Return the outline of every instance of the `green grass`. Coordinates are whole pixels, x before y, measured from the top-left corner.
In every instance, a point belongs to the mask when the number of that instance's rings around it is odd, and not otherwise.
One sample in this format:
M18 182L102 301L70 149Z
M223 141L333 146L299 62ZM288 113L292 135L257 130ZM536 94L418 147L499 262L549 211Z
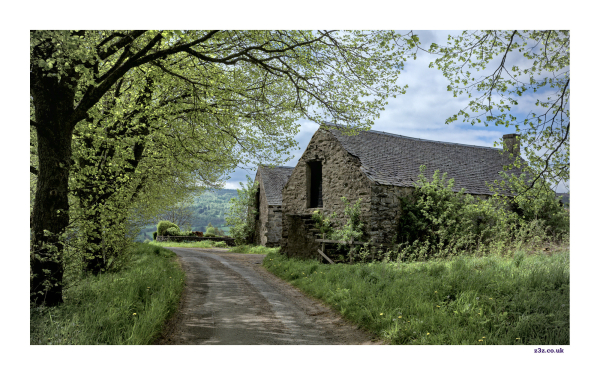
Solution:
M344 264L328 265L313 261L296 260L274 253L265 257L263 264L268 270L311 295L323 300L342 313L343 316L394 344L507 345L568 345L570 341L570 296L569 251L551 255L520 255L510 258L493 256L483 257L465 257L421 263L398 263Z
M239 253L252 254L273 254L277 253L280 249L280 247L267 247L259 245L260 246L248 245L239 245L241 246L236 246L230 249L229 252Z
M176 310L184 284L184 273L174 261L175 254L167 249L146 244L135 244L131 265L118 272L86 277L73 286L64 291L64 303L57 307L48 308L44 307L30 309L30 344L73 344L77 345L100 344L150 344L158 337L164 323Z
M223 248L228 247L224 241L215 242L210 240L205 241L189 242L170 242L166 241L160 242L154 241L150 241L149 244L152 245L164 247L174 247L197 248Z

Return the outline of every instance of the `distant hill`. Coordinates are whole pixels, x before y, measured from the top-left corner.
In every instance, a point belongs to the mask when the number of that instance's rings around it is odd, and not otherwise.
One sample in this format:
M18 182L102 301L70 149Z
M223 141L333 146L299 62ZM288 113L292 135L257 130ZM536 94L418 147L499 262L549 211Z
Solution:
M210 223L215 227L223 230L226 234L229 233L229 228L225 226L225 213L229 205L229 202L232 197L237 197L237 190L231 189L222 189L217 191L207 191L200 195L194 197L194 203L192 207L194 214L191 225L193 231L206 231L206 226ZM141 242L147 239L152 239L152 234L156 229L156 223L142 229L136 240Z

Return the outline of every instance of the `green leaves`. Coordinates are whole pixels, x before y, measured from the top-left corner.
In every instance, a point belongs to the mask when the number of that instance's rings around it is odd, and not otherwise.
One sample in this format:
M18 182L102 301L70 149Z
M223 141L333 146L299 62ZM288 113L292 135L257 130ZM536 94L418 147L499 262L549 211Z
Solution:
M449 36L447 46L430 45L429 51L440 56L430 66L439 68L449 81L448 90L453 92L455 97L465 94L475 99L468 103L468 110L449 117L445 123L463 121L474 125L483 121L486 127L490 124L516 127L521 133L521 141L531 174L554 184L568 181L570 177L569 157L570 137L570 35L569 31L500 31L488 30L484 31L465 31L458 37ZM546 109L537 115L528 107L520 109L519 105L528 105L532 98L536 106ZM468 79L471 71L482 71L483 75ZM521 112L529 114L518 120L515 114ZM508 61L519 61L519 65L508 66ZM516 101L514 97L522 97L527 100ZM528 129L521 125L531 125Z

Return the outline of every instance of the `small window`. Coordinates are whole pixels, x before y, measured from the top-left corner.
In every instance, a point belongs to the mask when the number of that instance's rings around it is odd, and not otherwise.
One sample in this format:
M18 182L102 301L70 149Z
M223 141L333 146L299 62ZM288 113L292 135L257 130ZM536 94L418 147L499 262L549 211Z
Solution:
M323 207L322 192L322 165L320 161L313 161L307 163L307 188L308 208Z

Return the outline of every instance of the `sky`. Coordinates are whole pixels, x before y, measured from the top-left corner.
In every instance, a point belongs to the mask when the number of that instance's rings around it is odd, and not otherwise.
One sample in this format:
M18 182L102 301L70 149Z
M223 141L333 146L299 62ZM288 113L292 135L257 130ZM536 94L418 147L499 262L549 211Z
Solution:
M434 61L435 57L419 50L416 60L408 59L398 81L400 85L409 85L406 94L388 98L388 104L371 129L396 134L423 139L490 147L494 147L494 142L500 140L502 135L516 132L514 127L503 127L465 124L456 122L445 125L445 120L450 116L465 108L468 102L467 96L453 97L453 92L447 91L448 81L438 69L429 67L430 62ZM300 119L300 131L295 137L300 149L293 152L294 158L283 165L295 166L319 125L307 119ZM456 35L457 31L415 31L421 42L421 47L427 50L431 43L445 44L449 34ZM246 175L255 176L256 166L238 167L229 177L224 188L235 189L240 187L239 182L246 182ZM521 120L528 110L535 109L533 96L525 95L519 99L519 111L511 112ZM569 187L563 184L558 187L558 192L569 192ZM524 63L524 61L508 59L507 65ZM490 66L494 66L493 61Z

